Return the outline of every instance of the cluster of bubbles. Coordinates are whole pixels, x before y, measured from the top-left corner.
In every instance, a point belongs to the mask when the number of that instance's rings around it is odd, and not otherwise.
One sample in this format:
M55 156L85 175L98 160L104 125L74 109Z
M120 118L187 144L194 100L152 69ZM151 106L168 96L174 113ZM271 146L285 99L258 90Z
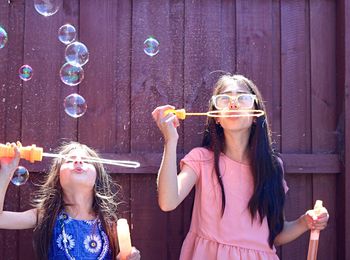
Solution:
M87 46L80 42L75 41L76 37L76 30L74 26L70 24L65 24L59 28L58 33L58 37L59 41L66 45L64 57L65 55L65 62L62 66L60 70L60 78L63 83L69 86L75 86L79 84L83 81L84 77L84 71L83 67L89 60L89 52ZM64 104L65 112L70 116L74 118L78 118L85 114L87 107L86 101L83 97L76 93L67 96L64 100Z
M59 73L61 81L68 86L75 86L81 83L84 78L84 71L83 67L89 60L89 52L87 46L76 40L77 36L77 32L74 26L70 24L63 24L58 31L58 37L59 41L66 45L65 52L65 62L62 66ZM85 99L77 93L73 93L64 98L64 110L70 117L77 118L83 116L87 109L87 105ZM45 17L51 16L58 12L63 3L63 0L34 0L34 8L39 14ZM143 49L145 54L151 57L153 57L159 53L159 42L154 36L149 36L143 43L144 45ZM16 170L11 181L14 185L19 186L25 184L29 177L29 172L25 167L19 166ZM24 81L30 80L33 76L33 68L26 64L19 68L19 77ZM0 49L4 48L8 40L7 32L0 25Z

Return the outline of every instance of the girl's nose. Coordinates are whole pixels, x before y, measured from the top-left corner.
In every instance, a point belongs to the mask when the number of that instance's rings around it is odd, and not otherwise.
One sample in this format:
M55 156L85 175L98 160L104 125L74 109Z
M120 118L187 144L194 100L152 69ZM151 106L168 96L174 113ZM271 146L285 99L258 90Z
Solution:
M83 162L81 157L76 157L75 161L74 159L74 164L82 164Z
M235 100L231 100L229 104L229 108L230 110L237 109L238 109L238 108L237 104Z

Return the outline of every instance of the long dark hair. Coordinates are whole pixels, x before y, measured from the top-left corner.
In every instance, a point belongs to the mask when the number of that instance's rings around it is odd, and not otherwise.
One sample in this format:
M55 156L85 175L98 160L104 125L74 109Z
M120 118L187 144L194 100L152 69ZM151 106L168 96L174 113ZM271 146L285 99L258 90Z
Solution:
M282 231L284 224L284 214L285 192L283 186L283 170L282 163L277 154L272 148L271 141L271 133L267 119L266 111L262 99L260 92L252 81L241 75L224 75L218 81L215 86L214 95L219 94L228 84L233 82L241 86L245 86L249 91L257 97L257 101L254 108L265 111L264 115L256 118L251 127L248 143L254 183L254 191L249 201L248 206L252 219L259 216L261 224L266 215L269 229L269 235L268 242L271 249L277 235ZM218 124L213 117L208 117L203 139L202 146L214 152L214 168L221 189L222 201L222 215L224 214L226 202L225 191L219 167L220 154L225 151L225 140L223 128ZM209 111L216 110L210 100Z
M52 239L53 228L58 215L66 206L63 200L63 191L59 179L59 174L63 159L59 158L55 158L47 175L45 182L35 194L34 205L37 209L37 224L34 230L33 241L34 250L38 259L48 259L49 249ZM102 164L98 163L93 163L96 170L96 180L94 188L93 210L98 216L109 239L113 257L115 259L117 252L115 224L117 220L117 200L120 187L113 183L112 178L106 172ZM75 149L79 149L85 151L90 157L98 157L98 154L93 150L85 145L75 142L70 142L60 146L59 153L63 155L68 154Z

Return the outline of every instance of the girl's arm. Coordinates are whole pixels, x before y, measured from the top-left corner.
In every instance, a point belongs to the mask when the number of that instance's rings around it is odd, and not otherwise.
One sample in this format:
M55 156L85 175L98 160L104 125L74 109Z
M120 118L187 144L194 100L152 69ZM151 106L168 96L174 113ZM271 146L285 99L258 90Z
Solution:
M306 213L296 220L290 222L284 221L284 227L282 231L276 238L274 244L278 246L285 244L294 240L304 233L310 229L315 230L323 230L327 225L329 217L327 210L323 207L323 212L315 221L312 217L311 210L307 211Z
M163 157L158 174L157 184L158 188L158 201L160 208L164 211L170 211L176 208L184 199L189 193L196 181L197 177L194 171L189 167L185 165L182 170L178 175L177 171L176 149L178 140L178 134L176 129L179 125L177 117L171 113L165 116L164 113L167 109L175 109L171 106L167 105L155 109L152 113L152 115L163 135L165 141Z
M23 229L32 228L36 225L37 217L36 213L36 209L32 209L24 212L15 212L3 211L4 200L7 189L10 181L18 165L20 158L19 152L14 143L10 145L15 148L15 156L12 158L0 158L0 229Z

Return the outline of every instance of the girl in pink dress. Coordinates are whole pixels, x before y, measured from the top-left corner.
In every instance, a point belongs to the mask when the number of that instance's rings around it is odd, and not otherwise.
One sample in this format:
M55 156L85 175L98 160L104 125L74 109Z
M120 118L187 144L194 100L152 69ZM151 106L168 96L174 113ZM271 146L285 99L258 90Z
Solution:
M177 175L176 150L178 138L177 128L179 124L178 118L172 114L165 115L165 111L175 107L168 105L162 106L155 109L152 115L163 135L165 141L163 158L158 175L158 197L160 208L164 211L171 211L179 205L195 185L195 198L190 229L182 247L180 259L186 260L219 259L278 259L274 245L282 245L295 239L309 229L316 229L321 230L326 227L329 216L325 207L321 216L315 221L311 217L313 211L308 211L296 220L291 222L284 221L284 212L285 194L288 189L283 174L283 163L271 146L270 131L265 109L260 93L252 81L240 75L224 75L217 82L210 103L209 110L243 110L256 109L265 111L265 115L258 117L251 116L237 117L208 117L202 147L195 148L182 159L180 163L181 172Z

